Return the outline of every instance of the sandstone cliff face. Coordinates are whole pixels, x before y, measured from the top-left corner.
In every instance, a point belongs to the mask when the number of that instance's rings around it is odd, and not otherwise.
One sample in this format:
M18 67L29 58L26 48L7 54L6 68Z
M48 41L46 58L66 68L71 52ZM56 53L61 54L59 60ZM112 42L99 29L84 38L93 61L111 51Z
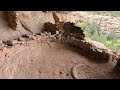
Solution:
M64 12L66 13L62 12L58 11L59 12L55 11L49 11L45 12L41 11L20 11L16 12L18 13L18 18L20 18L26 21L27 24L28 22L29 26L34 27L35 30L39 28L39 30L43 28L44 23L47 22L55 23L55 21L53 17L53 12L56 13L56 14L59 18L60 21L67 22L74 22L79 19L75 16L75 15L70 12ZM32 26L31 24L32 22ZM37 26L39 27L36 27Z
M30 27L33 29L34 29L34 31L38 33L40 31L42 31L44 24L44 23L48 22L55 23L53 16L53 15L52 11L47 12L37 11L28 11L26 12L22 11L20 12L18 11L19 14L18 17L24 20L29 26ZM75 22L76 19L74 15L70 15L70 12L66 13L55 12L58 17L59 17L60 21L64 21L65 22L70 21L71 22Z
M12 17L13 20L11 21L15 23L11 24L13 23L9 23L13 26L12 27L11 29L10 26L8 22L8 19L4 19L3 16L5 17L4 13L2 10L0 13L0 30L1 28L0 33L1 33L0 38L2 40L10 40L8 39L12 40L21 36L24 34L27 34L28 35L32 33L28 31L23 28L18 19L22 20L30 30L34 33L39 33L43 30L44 24L44 23L48 22L55 23L54 19L53 18L53 12L55 12L57 16L58 16L60 21L67 22L67 21L74 22L75 22L76 18L77 20L79 19L70 12L65 12L49 11L45 12L41 11L16 11L16 17Z
M17 26L17 15L15 11L6 11L5 14L10 27L14 30L16 30Z
M0 46L0 78L8 78L12 79L19 78L19 79L23 78L30 79L28 78L48 79L52 78L53 79L70 79L74 78L79 79L98 78L102 79L113 78L120 78L111 71L114 67L116 63L111 60L116 59L118 59L118 57L115 53L110 50L109 50L102 44L92 40L89 38L85 38L85 36L82 29L78 27L75 26L73 22L80 19L81 18L77 16L70 12L65 12L49 11L45 12L41 11L14 11L16 12L8 11L11 12L7 14L11 15L5 20L2 16L4 12L0 12ZM94 62L90 60L101 61L106 63L102 63ZM46 32L41 33L44 29L45 27ZM59 37L58 35L60 35L60 39Z

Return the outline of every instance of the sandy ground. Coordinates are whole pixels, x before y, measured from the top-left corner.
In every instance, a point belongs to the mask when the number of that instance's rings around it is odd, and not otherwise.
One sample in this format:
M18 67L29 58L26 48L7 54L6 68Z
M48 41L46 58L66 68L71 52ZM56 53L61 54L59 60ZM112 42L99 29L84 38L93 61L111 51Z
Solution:
M50 41L45 39L45 37L42 37L42 40L38 38L39 39L27 41L27 44L15 44L13 47L9 48L4 47L0 52L0 78L4 79L8 78L6 79L74 79L73 74L75 72L75 75L80 79L116 79L120 77L118 76L114 73L113 68L115 64L114 62L104 63L98 63L88 59L78 53L74 48L58 43L54 42L50 42ZM78 67L73 71L72 71L74 66L78 65L80 64L84 65L82 67Z

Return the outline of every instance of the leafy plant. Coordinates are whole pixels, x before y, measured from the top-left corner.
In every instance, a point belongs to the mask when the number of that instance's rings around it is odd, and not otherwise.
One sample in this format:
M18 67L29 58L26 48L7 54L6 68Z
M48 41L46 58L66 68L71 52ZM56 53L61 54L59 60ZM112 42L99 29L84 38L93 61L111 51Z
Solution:
M90 23L82 22L83 23L79 22L76 22L75 25L82 28L84 31L84 33L86 37L90 37L91 39L102 43L107 47L114 51L116 51L120 52L120 38L118 38L117 34L113 31L108 34L108 35L104 32L102 32L100 28L97 24L93 22L92 23L88 22Z
M120 11L90 11L94 14L102 15L106 16L119 17L120 17Z

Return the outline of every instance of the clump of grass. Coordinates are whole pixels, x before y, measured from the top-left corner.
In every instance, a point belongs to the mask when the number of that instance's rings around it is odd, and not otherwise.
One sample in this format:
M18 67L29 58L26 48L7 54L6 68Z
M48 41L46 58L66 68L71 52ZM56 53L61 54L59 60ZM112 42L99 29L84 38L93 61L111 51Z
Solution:
M90 23L89 22L87 23L84 22L82 23L78 21L78 22L75 23L76 26L81 27L84 31L84 33L86 37L90 37L91 39L102 43L108 48L114 51L120 52L120 38L118 38L117 34L113 31L108 34L104 33L106 32L101 31L100 27L95 23L94 22Z

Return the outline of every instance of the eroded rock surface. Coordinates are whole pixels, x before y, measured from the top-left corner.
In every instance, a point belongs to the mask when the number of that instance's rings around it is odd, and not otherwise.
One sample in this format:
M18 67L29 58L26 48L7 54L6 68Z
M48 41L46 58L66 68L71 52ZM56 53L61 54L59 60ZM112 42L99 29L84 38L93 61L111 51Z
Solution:
M61 22L62 18L58 18L60 14L51 12L46 13L36 14L37 12L35 13L28 13L27 14L22 16L25 16L21 19L24 20L26 24L22 25L28 28L26 29L36 33L31 35L25 33L21 33L22 38L20 36L13 40L8 41L10 40L1 41L0 44L0 74L0 78L52 78L61 78L70 79L74 78L71 73L72 72L73 72L77 79L82 78L82 79L93 78L101 79L108 78L119 78L113 71L114 65L115 67L115 62L112 62L113 59L117 60L118 59L118 55L113 52L105 47L102 43L97 42L90 39L85 38L84 32L81 28L74 26L74 23L70 22ZM100 63L92 62L90 58L94 59L94 61L99 61L106 62L108 63ZM37 19L36 18L32 16L35 16L38 15L37 22L34 23L32 22ZM82 52L84 55L89 57L89 59L81 55ZM45 21L45 26L44 30L42 29L43 25ZM28 16L30 18L24 19L22 19ZM22 13L18 15L21 18ZM46 20L44 21L43 17L46 17ZM75 69L72 71L72 68L75 66ZM79 67L82 63L83 67ZM41 33L41 30L43 30L44 33ZM58 40L60 40L60 43L57 43ZM33 28L35 24L37 27ZM84 74L83 78L80 76ZM51 19L51 22L47 22L50 20ZM39 21L41 22L39 24L38 21ZM80 53L76 52L79 51ZM21 28L24 29L26 28ZM35 31L38 30L40 31Z
M103 64L99 63L91 62L91 61L80 54L76 52L76 49L63 44L58 43L49 36L49 34L43 33L40 34L42 35L30 35L26 38L27 37L22 37L26 40L15 40L11 41L13 44L13 46L9 48L6 46L3 47L0 51L0 78L5 79L74 79L74 78L71 72L74 72L75 76L77 76L78 79L91 79L89 78L97 79L116 79L120 77L113 72L113 68L115 64L114 62L102 63ZM75 67L75 71L72 71L74 66L79 64L83 64L85 66L83 67Z
M17 15L16 11L6 11L5 14L6 12L6 16L10 27L14 30L16 30L17 26Z

